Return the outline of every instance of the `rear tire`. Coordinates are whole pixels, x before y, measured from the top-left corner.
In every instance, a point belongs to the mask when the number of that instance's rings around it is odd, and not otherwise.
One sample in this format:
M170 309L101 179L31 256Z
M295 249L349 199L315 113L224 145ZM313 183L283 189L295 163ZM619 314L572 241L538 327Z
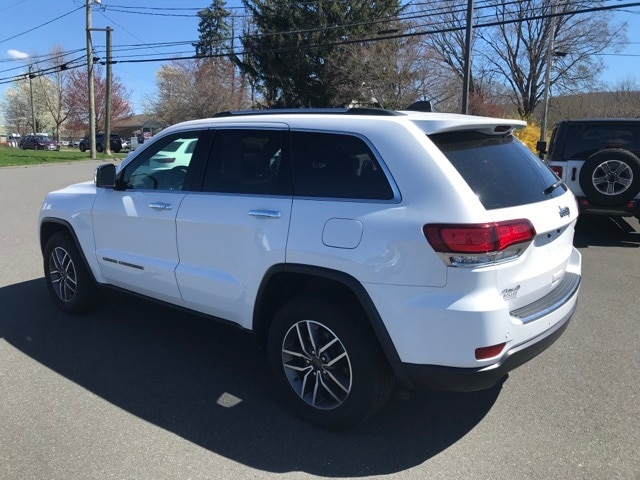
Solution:
M297 415L309 422L330 430L342 430L364 422L383 408L391 393L395 379L373 334L360 313L337 303L309 295L302 295L292 299L282 307L275 316L268 335L267 350L270 370L279 391Z
M52 298L59 308L69 313L79 313L89 310L95 306L97 298L97 286L82 257L74 241L65 232L59 232L52 235L45 246L44 255L44 271L46 284Z

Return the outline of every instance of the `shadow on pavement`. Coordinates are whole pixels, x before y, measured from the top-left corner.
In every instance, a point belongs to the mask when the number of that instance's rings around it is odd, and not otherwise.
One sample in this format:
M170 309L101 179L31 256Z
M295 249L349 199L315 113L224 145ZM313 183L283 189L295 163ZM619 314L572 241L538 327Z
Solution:
M272 472L300 471L327 477L355 477L394 473L421 464L458 441L483 419L498 397L501 387L469 394L395 392L386 409L363 427L339 434L320 430L297 419L279 402L271 386L262 352L246 333L204 319L119 293L105 292L97 312L81 316L69 316L58 311L50 301L43 278L0 288L0 303L4 312L0 320L0 336L16 348L47 367L126 411L218 454L256 469Z
M640 228L637 220L633 218L621 217L611 217L596 215L581 215L578 220L574 240L574 245L579 248L585 248L591 246L610 246L632 248L640 248Z

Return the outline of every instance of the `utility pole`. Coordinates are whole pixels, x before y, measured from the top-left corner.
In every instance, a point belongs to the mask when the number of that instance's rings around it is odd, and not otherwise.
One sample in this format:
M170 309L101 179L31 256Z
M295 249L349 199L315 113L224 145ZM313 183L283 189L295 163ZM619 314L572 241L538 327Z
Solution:
M106 62L106 71L105 100L105 116L104 147L106 155L111 155L110 144L110 138L111 96L112 79L111 52L111 32L114 30L110 27L104 28L91 28L90 31L106 31L106 53L107 57Z
M462 105L462 114L468 114L468 102L471 71L471 44L473 29L473 13L474 5L473 0L468 0L467 4L466 21L465 49L464 56L463 88Z
M550 78L554 53L554 45L556 25L556 5L554 1L551 6L551 13L549 39L547 46L546 59L546 66L543 105L543 112L541 126L540 142L546 142L546 134L549 102L550 84Z
M33 92L32 83L32 79L36 76L32 72L32 64L29 64L28 69L29 86L30 92L30 102L32 118L32 132L35 136L37 130L35 112Z
M112 76L111 53L111 33L113 29L107 26L106 31L106 53L107 57L106 68L106 94L105 128L104 136L105 152L109 157L111 154L110 145L111 121L110 123L111 111L111 96Z
M96 159L96 129L95 106L93 59L93 51L91 35L91 4L92 0L86 0L86 49L88 76L88 89L89 111L89 133L90 155L90 159Z

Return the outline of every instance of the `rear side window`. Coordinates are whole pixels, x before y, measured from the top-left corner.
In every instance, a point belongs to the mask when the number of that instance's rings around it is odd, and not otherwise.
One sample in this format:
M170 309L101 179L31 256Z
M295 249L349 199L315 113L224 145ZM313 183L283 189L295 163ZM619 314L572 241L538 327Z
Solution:
M370 148L362 139L352 135L314 132L292 132L292 144L294 187L294 194L298 196L336 198L389 200L394 198L394 194L385 174Z
M577 124L569 125L567 129L566 138L563 155L563 159L578 159L585 160L598 151L609 148L620 148L631 151L637 154L640 153L640 122L637 124Z
M511 136L497 137L471 131L469 132L451 132L433 135L429 137L447 157L478 197L485 208L490 209L504 208L538 202L561 195L567 190L564 185L548 193L544 191L558 180L555 174L535 155L526 147Z
M287 171L284 151L283 132L276 130L249 130L231 129L216 131L210 157L208 161L202 189L207 192L235 193L240 194L284 195L290 194L290 175Z

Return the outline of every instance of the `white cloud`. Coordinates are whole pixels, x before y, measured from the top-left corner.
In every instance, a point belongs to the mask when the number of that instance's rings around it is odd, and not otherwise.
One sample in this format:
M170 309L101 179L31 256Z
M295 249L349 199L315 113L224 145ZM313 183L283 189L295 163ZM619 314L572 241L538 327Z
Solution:
M7 51L9 57L13 59L24 59L29 58L29 54L16 50L11 49Z

